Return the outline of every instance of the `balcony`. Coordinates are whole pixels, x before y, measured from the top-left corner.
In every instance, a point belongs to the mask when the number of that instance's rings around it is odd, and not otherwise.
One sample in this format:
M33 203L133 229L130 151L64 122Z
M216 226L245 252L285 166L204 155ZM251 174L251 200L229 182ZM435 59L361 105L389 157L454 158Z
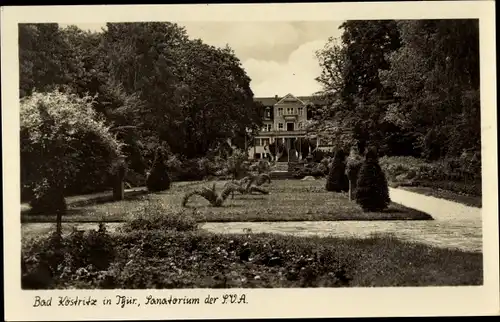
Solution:
M274 130L272 131L260 131L257 137L270 137L289 136L303 136L307 133L306 132L305 130L298 130L290 131L282 130L278 131Z
M298 112L297 109L287 110L286 109L283 111L283 115L284 117L291 116L298 116Z

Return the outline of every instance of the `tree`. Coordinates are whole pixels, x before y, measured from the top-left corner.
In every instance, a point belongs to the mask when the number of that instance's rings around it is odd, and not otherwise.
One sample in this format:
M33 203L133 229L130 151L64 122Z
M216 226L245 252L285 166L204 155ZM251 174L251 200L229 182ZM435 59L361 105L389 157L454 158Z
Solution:
M402 47L387 56L392 68L379 73L384 86L394 88L398 100L389 106L386 119L416 137L416 147L422 151L424 158L435 159L449 155L458 156L465 150L480 150L479 56L479 21L466 19L454 19L452 20L432 20L398 21L398 27L401 35Z
M181 83L179 89L179 102L185 123L182 129L184 138L182 150L187 157L197 157L205 155L210 145L217 141L225 141L229 138L240 138L233 141L241 147L241 138L247 134L247 129L254 130L261 127L260 111L253 100L253 94L250 88L250 80L242 68L240 63L230 48L219 49L202 43L200 39L188 42L181 57L182 66L188 67L182 72L186 74ZM179 142L176 134L174 142ZM169 131L168 135L173 135Z
M358 147L362 153L366 145L370 144L381 145L387 135L380 130L388 100L390 102L393 97L392 88L384 87L379 78L379 71L389 69L390 65L386 57L387 55L400 47L400 37L396 21L392 20L369 20L367 21L347 21L340 27L344 29L342 41L346 49L347 62L344 72L344 87L341 93L342 100L340 117L352 131L354 138L358 143Z
M332 191L337 192L348 191L348 181L345 172L345 154L341 149L337 149L331 166L328 175L326 185L326 191Z
M60 229L61 216L66 209L64 197L66 186L73 184L82 172L90 179L100 180L111 172L113 163L121 157L121 144L110 131L103 120L99 118L92 107L93 101L91 97L80 98L75 95L65 94L57 91L46 93L39 93L35 92L21 100L20 121L21 151L21 180L24 187L30 192L32 212L46 214L57 214L58 229Z
M347 120L347 113L343 110L346 108L341 95L345 88L345 78L348 66L347 47L343 44L341 39L330 37L325 45L323 49L317 51L316 56L321 69L321 73L316 79L322 87L322 90L317 94L327 103L323 106L318 106L314 108L314 114L309 116L310 120L306 127L307 131L312 133L323 141L334 142L344 148L351 145L353 140L352 133L348 131L351 125Z
M36 24L19 24L19 51L20 73L20 97L28 96L35 91L42 92L54 90L58 86L68 83L69 79L69 67L65 58L69 49L63 38L57 23L38 23Z
M388 134L382 131L384 122L383 117L388 103L392 98L392 89L382 85L379 78L379 70L385 70L391 67L386 59L386 55L400 47L398 29L395 21L386 20L382 21L370 20L368 21L347 21L341 25L343 32L341 40L331 38L323 50L317 53L322 72L317 79L323 86L322 94L327 104L318 114L313 122L313 129L319 133L325 133L323 139L332 140L340 143L345 147L349 147L353 144L357 144L361 152L368 143L384 146L384 141Z
M140 125L148 131L157 135L160 141L167 142L172 152L190 158L205 156L215 142L225 141L229 138L235 138L238 147L244 145L247 128L260 128L259 110L253 100L253 95L249 86L250 80L230 48L217 48L205 44L200 40L189 40L183 28L171 23L110 23L104 35L104 46L108 52L108 61L110 71L123 86L128 93L138 93L139 97L146 103L140 114Z
M379 164L376 149L370 148L366 154L365 159L360 169L357 183L356 194L356 202L362 207L363 211L368 212L382 211L387 208L390 203L389 191L387 181L384 173Z
M330 37L324 47L316 52L316 56L319 62L321 73L316 79L322 86L322 90L320 93L325 97L330 98L343 91L345 86L344 75L346 69L347 57L347 48L342 44L341 39Z

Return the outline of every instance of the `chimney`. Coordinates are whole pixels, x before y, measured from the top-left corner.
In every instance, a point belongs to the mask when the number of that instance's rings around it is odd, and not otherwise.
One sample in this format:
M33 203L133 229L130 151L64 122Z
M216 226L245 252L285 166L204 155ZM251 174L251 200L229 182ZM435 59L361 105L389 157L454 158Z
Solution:
M275 100L278 101L279 99L278 100L278 95L275 95Z

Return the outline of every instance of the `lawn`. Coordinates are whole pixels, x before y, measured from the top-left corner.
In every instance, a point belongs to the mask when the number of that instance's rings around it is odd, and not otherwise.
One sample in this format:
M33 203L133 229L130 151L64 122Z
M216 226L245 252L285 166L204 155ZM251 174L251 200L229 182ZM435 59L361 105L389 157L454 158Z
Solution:
M147 219L138 219L127 223L120 231L110 234L104 231L75 232L66 236L58 243L60 252L56 251L54 238L40 237L23 244L22 275L22 285L23 289L72 288L130 289L209 288L332 287L431 286L482 285L482 254L429 247L422 244L401 241L389 236L375 236L366 239L303 237L296 237L267 234L219 235L198 230L195 221L185 217L165 216Z
M206 186L210 187L214 182L175 183L169 191L153 194L129 194L125 200L118 202L111 202L105 198L94 202L70 204L68 212L62 219L66 222L94 222L98 221L115 222L125 221L144 214L145 208L152 204L160 204L165 213L183 212L193 214L197 221L202 222L255 221L319 221L362 220L432 220L431 215L393 203L386 211L364 213L357 204L348 200L347 194L328 192L324 190L325 180L308 181L298 180L274 180L270 185L264 187L270 191L269 195L243 195L235 194L234 199L230 196L221 207L211 207L208 201L198 196L192 196L185 209L181 205L183 195L190 190ZM55 216L45 216L33 215L23 212L21 216L22 222L55 222ZM225 181L217 181L216 186L217 191L221 191Z

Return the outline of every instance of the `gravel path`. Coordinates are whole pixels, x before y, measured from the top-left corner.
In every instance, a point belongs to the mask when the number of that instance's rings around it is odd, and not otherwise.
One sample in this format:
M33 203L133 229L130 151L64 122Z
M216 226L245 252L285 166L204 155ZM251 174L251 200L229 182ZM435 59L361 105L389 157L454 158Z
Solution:
M377 234L391 234L401 239L429 244L433 246L475 252L482 252L482 231L481 208L470 207L450 201L390 187L390 195L393 202L431 214L435 220L427 221L326 221L300 222L249 222L207 223L201 225L202 229L217 233L246 233L250 228L252 233L260 233L265 232L269 233L290 234L301 236L308 236L313 235L364 238ZM41 234L53 228L55 224L45 223L22 224L22 236ZM98 223L63 223L63 229L70 232L71 227L76 226L80 229L97 229ZM106 225L111 232L122 223L110 223Z

